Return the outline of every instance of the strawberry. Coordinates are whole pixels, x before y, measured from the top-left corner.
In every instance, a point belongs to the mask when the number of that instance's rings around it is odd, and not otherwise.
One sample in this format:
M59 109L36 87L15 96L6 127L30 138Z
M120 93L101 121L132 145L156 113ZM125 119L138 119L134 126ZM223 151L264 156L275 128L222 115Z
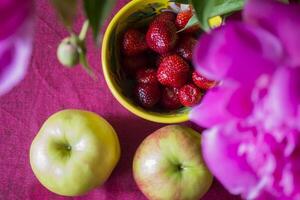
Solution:
M180 38L182 39L180 39L177 47L176 50L177 53L184 58L189 61L192 61L193 57L193 52L195 45L196 47L197 41L197 40L193 38L194 37L187 35L185 35Z
M166 12L163 12L158 15L154 18L154 21L170 21L175 22L176 18L176 14L172 12L168 11L164 11Z
M126 31L123 38L123 44L122 42L123 48L123 52L125 55L132 56L137 55L146 51L148 48L145 38L145 35L141 32L138 30L134 29L130 29Z
M172 52L168 52L170 53L167 53L160 55L157 56L156 59L155 63L158 68L164 58L166 57L175 54Z
M138 83L149 84L158 84L157 75L156 77L157 71L154 69L148 68L150 69L141 69L137 72L136 79Z
M185 11L179 12L176 18L176 19L175 23L178 30L180 30L184 28L192 17L193 15L192 10L187 10ZM198 31L200 27L198 26L200 25L195 25L185 30L186 33L193 33Z
M145 108L151 108L155 106L159 101L160 100L161 92L159 86L155 84L138 84L135 90L135 95L140 105L144 107Z
M159 66L157 74L158 81L163 85L175 87L180 87L184 85L187 81L189 73L189 66L184 59L179 56L175 54L176 55L171 55L164 58Z
M216 84L216 82L208 79L203 76L195 71L194 73L193 71L192 77L193 81L198 87L202 89L207 90L215 86Z
M183 106L182 105L180 101L178 96L179 92L179 89L174 87L165 87L162 92L162 97L161 102L165 109L172 110L178 109Z
M137 56L128 56L123 59L123 67L126 74L130 76L135 76L136 73L139 69L147 67L148 63L148 59L146 55L139 55Z
M177 30L174 23L170 21L164 21L154 20L150 25L148 31L146 35L146 40L149 47L154 51L160 54L163 54L168 52L174 48L176 44L178 38L177 34Z
M202 95L200 89L198 88L193 84L187 84L182 87L179 92L179 98L182 105L189 107L191 107L199 103L202 97Z

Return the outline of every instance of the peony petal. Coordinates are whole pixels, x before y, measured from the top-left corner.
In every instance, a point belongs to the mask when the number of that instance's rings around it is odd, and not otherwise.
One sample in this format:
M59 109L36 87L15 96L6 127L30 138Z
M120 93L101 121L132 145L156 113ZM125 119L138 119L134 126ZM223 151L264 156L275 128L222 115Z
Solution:
M225 23L227 23L233 21L242 21L242 11L237 11L239 12L234 12L234 13L225 18Z
M8 37L16 32L21 25L27 20L29 16L32 12L33 8L32 4L33 4L32 0L22 0L21 2L18 0L1 0L0 3L0 23L1 27L0 36L0 40L4 40L3 39Z
M218 86L208 91L208 92L204 97L204 98L200 104L192 109L190 113L190 119L194 122L201 126L206 128L211 127L215 125L225 123L231 120L232 119L232 115L231 114L227 112L226 107L227 107L227 103L231 97L235 90L231 88L222 86ZM219 100L222 99L222 101Z
M261 193L256 199L257 200L278 200L278 197L275 197L271 194L265 191ZM283 200L285 199L281 199L279 200Z
M247 85L252 84L258 76L264 73L268 74L273 72L281 61L283 56L283 50L280 41L270 33L264 30L251 25L244 24L240 22L231 22L222 27L221 27L202 37L195 50L194 59L195 66L200 73L212 80L221 80L225 79L237 81Z
M275 74L272 81L268 97L267 105L272 112L272 116L273 120L272 121L279 124L281 122L292 123L292 119L296 119L298 113L298 109L300 105L300 68L280 68ZM294 123L297 123L296 120Z
M243 140L243 135L235 130L235 129L227 125L226 127L217 127L207 130L203 133L202 142L202 146L204 158L208 167L217 179L233 194L241 194L245 197L252 196L253 192L257 186L259 180L247 162L245 156L239 154L239 148ZM259 194L256 191L255 195Z
M228 103L226 108L230 114L231 113L234 116L240 118L245 118L251 114L253 109L253 103L251 100L251 88L243 87L239 87L232 95Z
M15 34L4 40L0 41L0 96L6 93L14 87L18 83L22 80L25 75L29 63L32 47L32 36L33 26L32 19L28 19L19 29Z
M206 128L221 124L227 123L228 121L233 120L246 118L251 113L253 108L253 104L250 97L251 93L250 89L244 87L240 87L236 85L231 85L226 83L212 89L204 96L204 98L200 104L192 109L190 113L190 119L194 122L201 126Z
M244 13L244 17L246 21L252 24L257 25L272 32L275 36L279 37L282 42L282 44L290 57L287 61L292 65L300 65L300 42L299 38L300 34L300 4L284 4L274 0L249 0L245 7Z

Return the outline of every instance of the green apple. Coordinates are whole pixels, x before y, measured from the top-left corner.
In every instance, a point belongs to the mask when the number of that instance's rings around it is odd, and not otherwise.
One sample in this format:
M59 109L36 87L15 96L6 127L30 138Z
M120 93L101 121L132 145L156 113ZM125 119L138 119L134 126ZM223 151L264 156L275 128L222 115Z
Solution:
M118 138L112 126L97 114L90 112L78 110L64 110L53 115L46 121L33 141L30 150L30 163L33 171L37 178L46 188L55 193L66 196L77 196L82 195L99 186L105 182L109 177L117 163L120 156L120 147Z
M148 199L153 200L197 200L205 194L211 186L213 178L211 174L204 163L201 152L201 141L200 134L196 132L192 129L187 127L176 125L171 125L158 130L146 138L139 147L135 155L133 163L133 172L135 181L140 189Z

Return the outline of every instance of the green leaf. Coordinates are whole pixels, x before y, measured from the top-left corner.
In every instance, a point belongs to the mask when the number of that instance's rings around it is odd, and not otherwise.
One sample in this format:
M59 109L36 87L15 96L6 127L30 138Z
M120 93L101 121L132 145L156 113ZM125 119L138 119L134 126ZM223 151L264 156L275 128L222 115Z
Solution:
M91 28L92 26L93 34L96 41L98 39L98 35L102 26L104 22L107 18L113 7L115 3L115 0L85 0L83 1L84 5L85 13L89 21Z
M171 2L179 3L184 4L190 4L190 0L171 0Z
M191 19L190 17L190 19L184 28L177 32L181 32L189 28L194 26L195 25L199 24L199 23L198 19L196 15L193 15Z
M76 14L77 6L77 0L51 0L57 12L61 18L64 24L69 28L71 28L73 24L74 19Z
M223 3L215 4L211 13L210 17L219 16L237 11L242 10L245 4L245 0L225 0Z
M228 14L229 13L240 10L242 9L245 3L245 0L191 0L195 10L198 18L203 29L206 31L210 30L210 29L208 21L211 17Z
M192 3L194 8L196 12L196 15L200 23L202 28L206 31L207 31L211 28L209 28L208 19L210 18L210 14L213 9L214 3L215 0L192 0Z

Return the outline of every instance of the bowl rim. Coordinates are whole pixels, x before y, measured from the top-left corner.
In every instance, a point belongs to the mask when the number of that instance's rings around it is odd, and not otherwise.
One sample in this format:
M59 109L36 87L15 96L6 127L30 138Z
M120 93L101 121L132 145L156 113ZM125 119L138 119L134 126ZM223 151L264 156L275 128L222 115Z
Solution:
M180 123L185 122L189 120L189 113L180 113L172 116L164 115L163 113L159 114L160 113L155 114L155 112L151 113L149 112L143 111L130 104L118 91L110 76L108 60L106 58L109 51L109 43L112 31L116 26L119 19L129 10L137 4L145 0L133 0L128 3L118 11L109 24L106 30L103 38L102 47L101 57L102 63L102 67L105 79L110 91L117 100L121 105L132 113L144 119L154 122L169 124L174 123Z

